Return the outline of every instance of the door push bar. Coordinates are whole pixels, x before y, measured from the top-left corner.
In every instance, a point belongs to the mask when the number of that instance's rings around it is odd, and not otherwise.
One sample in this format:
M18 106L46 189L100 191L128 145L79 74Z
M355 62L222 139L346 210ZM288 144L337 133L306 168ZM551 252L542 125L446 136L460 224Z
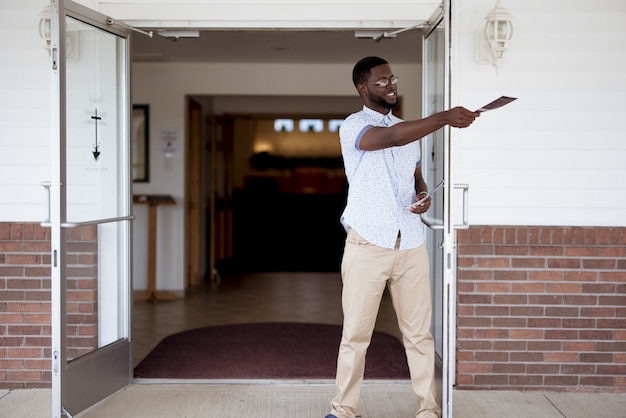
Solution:
M128 215L130 216L117 217L94 220L85 221L79 222L65 222L60 224L61 228L67 228L65 229L73 228L90 225L107 223L121 221L129 220L133 220L136 218L135 215ZM45 220L41 224L42 227L51 227L52 225L50 221L51 209L51 203L50 188L52 184L50 181L45 181L40 184L47 190L47 216Z

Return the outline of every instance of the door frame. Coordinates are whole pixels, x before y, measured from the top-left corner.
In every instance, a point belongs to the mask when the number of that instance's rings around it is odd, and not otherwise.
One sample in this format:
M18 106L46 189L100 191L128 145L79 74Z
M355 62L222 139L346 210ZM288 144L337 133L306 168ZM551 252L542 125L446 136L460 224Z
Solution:
M453 388L455 383L456 335L456 228L454 224L455 190L452 161L451 132L450 127L446 126L441 131L428 136L434 142L431 149L427 149L428 141L422 141L422 160L432 165L433 169L423 173L431 189L441 178L445 181L443 190L438 197L434 197L431 212L435 212L435 218L423 215L423 221L431 230L429 234L429 252L431 263L431 282L433 286L433 297L434 331L436 357L441 363L442 372L441 395L442 418L451 418L453 414ZM443 0L439 10L434 13L429 21L430 25L423 30L423 58L422 62L423 80L423 116L450 108L451 88L450 84L451 72L450 52L451 46L451 0ZM428 55L427 40L439 28L443 37L443 44L436 65L441 65L440 76L441 86L434 86L435 91L442 94L440 107L431 110L429 99ZM438 352L438 326L442 326L441 335L441 353ZM427 160L432 156L433 162Z

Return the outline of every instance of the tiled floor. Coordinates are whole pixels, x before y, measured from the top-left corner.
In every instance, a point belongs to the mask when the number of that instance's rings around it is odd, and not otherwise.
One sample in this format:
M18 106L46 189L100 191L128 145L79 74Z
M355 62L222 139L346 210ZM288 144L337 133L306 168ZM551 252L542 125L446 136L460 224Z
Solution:
M237 323L264 322L300 322L338 324L342 324L341 299L341 281L339 273L281 273L244 274L224 277L219 283L207 283L189 292L186 298L170 302L164 301L155 304L145 301L134 301L133 312L134 364L138 364L162 338L174 333L199 327ZM380 309L376 330L401 337L389 296L385 294Z

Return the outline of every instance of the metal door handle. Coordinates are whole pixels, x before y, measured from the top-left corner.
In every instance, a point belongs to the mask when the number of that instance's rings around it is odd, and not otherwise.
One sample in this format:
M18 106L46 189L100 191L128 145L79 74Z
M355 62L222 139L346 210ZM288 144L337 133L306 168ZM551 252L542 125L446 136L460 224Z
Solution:
M462 220L462 224L455 224L454 227L456 229L469 229L470 225L468 219L468 204L469 184L455 184L454 187L456 189L463 189L463 205Z
M47 216L45 220L41 223L42 227L50 224L51 209L51 192L50 190L52 183L51 181L41 181L41 186L45 188L47 193L47 211L46 209Z

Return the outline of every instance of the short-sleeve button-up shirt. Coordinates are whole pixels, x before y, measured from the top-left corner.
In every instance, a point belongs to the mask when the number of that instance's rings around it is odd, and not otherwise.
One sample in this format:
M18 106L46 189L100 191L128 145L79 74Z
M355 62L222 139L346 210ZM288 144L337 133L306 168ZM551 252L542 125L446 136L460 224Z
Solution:
M365 132L372 127L390 126L403 121L390 113L384 115L365 106L362 110L352 114L343 121L339 132L343 159L348 185L348 194L347 203L340 220L346 230L351 228L368 241L377 246L394 249L399 232L401 236L400 250L414 248L425 243L424 226L419 215L411 212L408 208L416 199L414 170L421 164L420 149L420 141L415 141L403 146L398 146L372 151L360 150L359 143Z

